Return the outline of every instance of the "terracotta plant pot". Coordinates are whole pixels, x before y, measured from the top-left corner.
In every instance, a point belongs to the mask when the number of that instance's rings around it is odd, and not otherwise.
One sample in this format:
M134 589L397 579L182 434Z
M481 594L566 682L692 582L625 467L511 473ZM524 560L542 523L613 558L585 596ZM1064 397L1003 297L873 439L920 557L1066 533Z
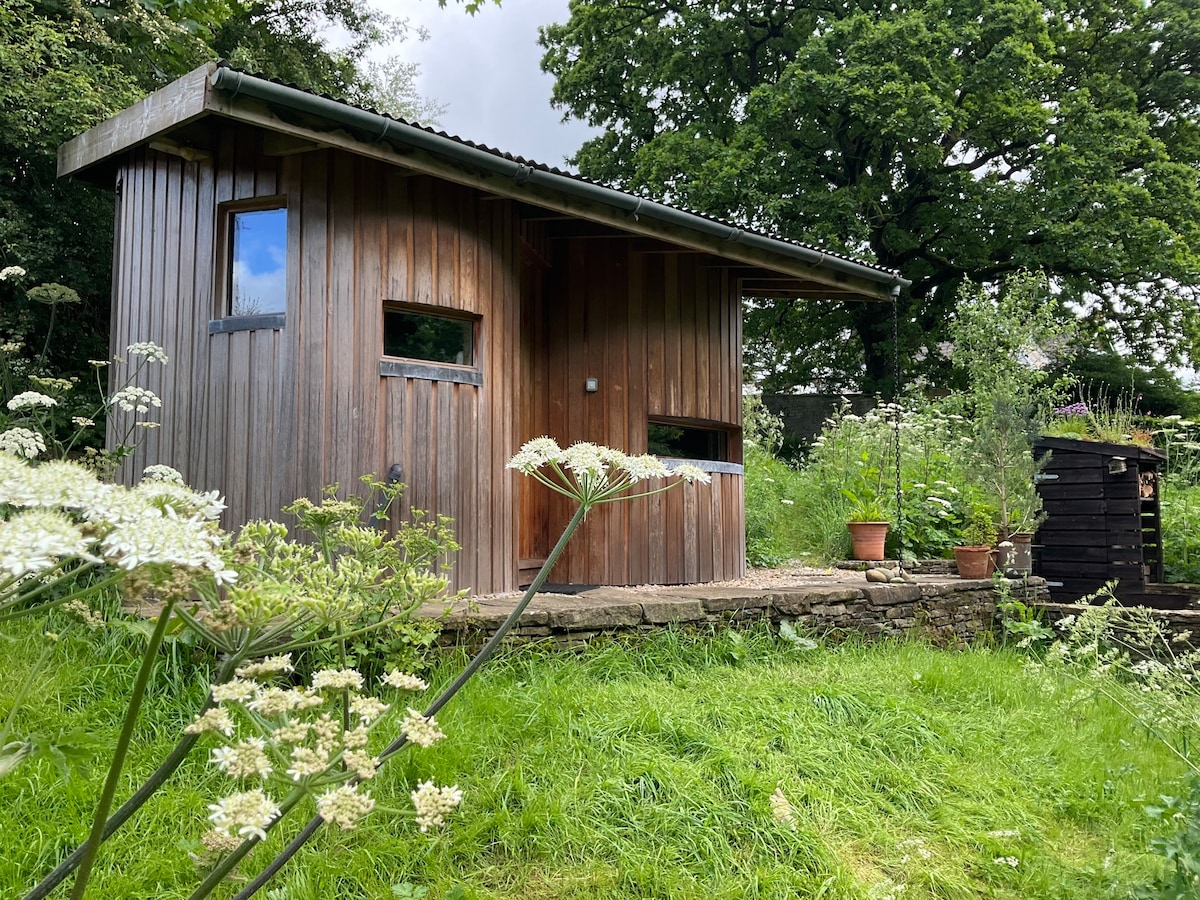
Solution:
M885 543L889 522L851 522L846 524L851 534L853 558L857 560L872 561L879 561L885 559Z
M966 579L983 579L989 577L994 565L992 554L992 548L987 546L960 546L954 548L954 554L957 565L959 577Z

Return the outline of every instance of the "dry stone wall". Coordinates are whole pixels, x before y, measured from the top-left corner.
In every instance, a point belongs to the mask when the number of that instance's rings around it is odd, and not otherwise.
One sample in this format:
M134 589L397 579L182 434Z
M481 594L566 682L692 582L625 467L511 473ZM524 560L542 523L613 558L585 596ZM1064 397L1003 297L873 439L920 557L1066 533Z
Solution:
M574 595L538 594L508 637L512 642L549 641L564 647L583 644L600 635L637 633L669 626L689 628L742 627L766 620L777 623L784 619L803 632L837 636L859 634L870 638L916 636L941 646L963 646L994 629L996 593L990 581L939 579L910 584L805 584L762 590L695 585L640 590L598 587ZM456 605L446 620L442 639L448 644L479 645L494 633L515 606L516 597ZM1039 578L1030 580L1028 588L1030 598L1045 597L1045 589Z

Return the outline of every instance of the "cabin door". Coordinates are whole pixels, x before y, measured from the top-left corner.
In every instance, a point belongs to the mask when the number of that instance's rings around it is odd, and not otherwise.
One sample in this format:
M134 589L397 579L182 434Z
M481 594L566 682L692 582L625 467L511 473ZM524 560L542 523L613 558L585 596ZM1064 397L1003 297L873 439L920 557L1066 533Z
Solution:
M518 442L522 444L529 440L549 433L548 353L546 311L544 300L544 284L548 265L545 259L526 243L522 242L520 350L520 409ZM519 481L518 576L518 581L522 586L530 583L549 554L550 546L549 522L551 493L533 478L521 477Z

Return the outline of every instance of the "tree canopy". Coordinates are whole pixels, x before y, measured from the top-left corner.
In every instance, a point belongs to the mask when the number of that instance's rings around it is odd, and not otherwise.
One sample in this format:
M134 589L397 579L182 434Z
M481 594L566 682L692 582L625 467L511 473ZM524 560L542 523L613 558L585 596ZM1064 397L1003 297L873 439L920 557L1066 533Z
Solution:
M407 33L403 20L391 20L356 0L145 0L87 2L52 0L6 0L0 7L0 268L16 264L29 271L28 283L59 282L76 288L83 301L69 333L55 335L50 364L66 372L87 367L86 359L106 356L112 246L112 198L104 193L57 180L57 146L208 59L226 58L240 66L318 90L403 113L429 109L404 104L414 100L410 69L386 64L372 71L361 65L366 49ZM0 329L5 339L43 330L49 308L16 300L0 308ZM335 49L327 37L336 31L343 44ZM377 88L373 74L386 82Z
M1200 0L872 0L832 4L796 0L572 0L570 21L542 29L543 67L557 78L553 98L565 111L607 130L584 145L574 160L585 175L864 257L899 270L914 283L901 299L902 346L908 359L944 338L957 288L968 279L988 285L1022 269L1045 272L1055 289L1046 302L1072 301L1093 329L1110 331L1146 358L1156 352L1179 359L1200 349L1197 289L1200 285ZM865 304L760 302L747 308L747 365L773 389L819 380L844 389L860 378L868 390L885 384L891 327L887 310ZM858 336L863 356L847 347L850 334ZM927 366L940 354L925 352Z

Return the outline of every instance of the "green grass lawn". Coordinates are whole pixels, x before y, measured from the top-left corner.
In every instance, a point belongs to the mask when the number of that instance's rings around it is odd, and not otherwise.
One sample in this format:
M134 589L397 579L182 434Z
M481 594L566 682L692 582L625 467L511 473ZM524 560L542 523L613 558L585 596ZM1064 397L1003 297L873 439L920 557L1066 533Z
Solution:
M884 898L893 883L909 898L1120 898L1158 865L1145 849L1152 832L1137 800L1172 790L1183 772L1178 762L1115 707L1053 677L1027 671L1021 655L991 648L953 654L916 643L798 649L764 632L696 637L667 632L635 643L606 643L575 655L521 650L494 661L439 718L449 738L430 749L406 752L372 785L380 808L351 832L324 830L262 895L277 900L380 898ZM228 791L228 783L203 762L204 750L104 849L90 897L185 898L198 880L186 851L205 829L206 804ZM39 761L0 781L0 898L16 897L84 833L103 764L64 785L50 765ZM20 717L18 731L49 733L83 724L111 743L137 660L127 640L116 635L65 639L56 650L55 668ZM148 773L203 698L204 671L178 659L167 663L148 701L137 736L135 774ZM421 836L411 823L408 784L429 777L465 790L463 807L445 832ZM5 643L0 668L0 713L36 653L31 631ZM770 797L779 786L793 805L794 827L772 818ZM449 680L464 660L452 653L432 675L435 683ZM275 836L250 859L265 863L280 840Z

